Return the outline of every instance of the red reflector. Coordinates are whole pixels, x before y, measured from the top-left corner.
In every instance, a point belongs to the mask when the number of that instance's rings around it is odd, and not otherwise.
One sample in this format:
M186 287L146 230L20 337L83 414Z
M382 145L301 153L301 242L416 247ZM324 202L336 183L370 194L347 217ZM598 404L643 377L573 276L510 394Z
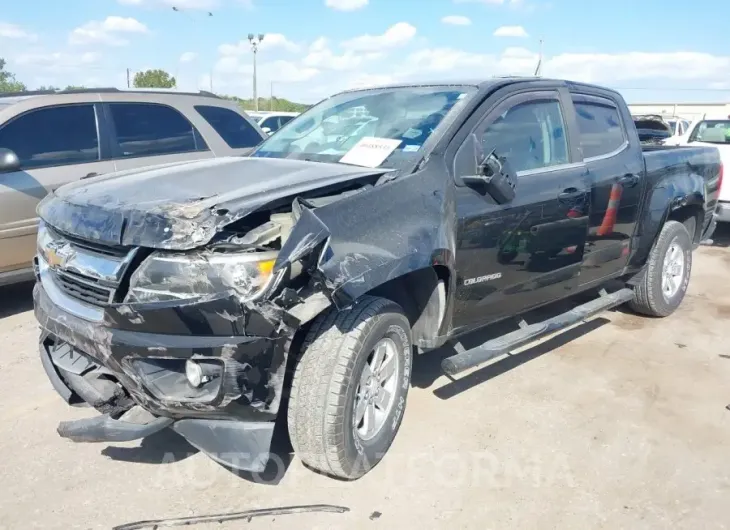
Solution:
M724 167L721 161L719 168L718 179L718 192L721 190L724 173Z
M570 209L567 213L567 217L570 218L576 218L581 216L579 215L581 215L579 211L575 209Z

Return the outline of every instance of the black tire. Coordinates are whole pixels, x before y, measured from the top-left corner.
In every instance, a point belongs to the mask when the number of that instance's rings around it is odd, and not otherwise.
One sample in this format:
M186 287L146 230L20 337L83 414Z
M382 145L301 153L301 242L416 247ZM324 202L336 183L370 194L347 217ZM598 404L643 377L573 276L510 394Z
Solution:
M393 441L401 424L410 382L413 351L409 322L400 306L389 300L369 296L362 299L350 309L343 311L330 310L315 320L304 341L301 356L295 369L288 409L288 426L290 438L295 452L307 466L328 475L348 479L355 479L365 474L381 460ZM387 359L393 358L397 365L396 371L390 381L390 406L380 410L385 419L379 431L369 440L361 438L354 420L355 400L361 377L375 345L387 337L395 345Z
M674 221L667 221L663 227L651 251L646 264L634 287L635 299L629 304L632 310L645 315L659 317L664 317L673 313L681 303L685 295L691 274L692 258L692 240L685 226L681 223ZM683 274L678 288L675 293L670 296L666 296L662 288L663 267L667 253L675 240L684 257Z

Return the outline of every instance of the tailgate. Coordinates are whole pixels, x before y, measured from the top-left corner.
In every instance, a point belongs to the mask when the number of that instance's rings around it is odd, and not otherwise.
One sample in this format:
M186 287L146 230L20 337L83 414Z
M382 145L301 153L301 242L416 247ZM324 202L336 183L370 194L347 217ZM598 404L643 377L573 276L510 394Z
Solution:
M693 142L691 145L713 147L718 149L726 178L726 180L730 171L730 144L721 144L702 142ZM730 181L725 180L720 190L718 201L730 202Z
M730 170L730 145L721 145L717 147L720 154L722 164L725 174ZM725 201L730 202L730 182L725 181L721 187L718 201Z

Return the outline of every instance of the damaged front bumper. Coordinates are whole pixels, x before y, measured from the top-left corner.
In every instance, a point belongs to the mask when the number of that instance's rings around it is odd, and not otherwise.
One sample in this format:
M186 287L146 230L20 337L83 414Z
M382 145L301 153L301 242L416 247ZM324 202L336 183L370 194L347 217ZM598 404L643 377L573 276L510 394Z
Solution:
M92 314L79 313L74 300L42 278L34 288L35 314L41 326L40 353L43 365L54 388L69 403L88 403L103 414L94 418L60 423L58 431L61 436L82 442L125 441L147 436L169 426L211 458L233 468L251 471L263 471L268 459L270 442L282 397L289 345L299 322L290 314L269 301L254 305L242 302L232 293L212 298L183 301L137 304L116 304L101 308L94 307ZM214 367L216 375L197 387L189 385L184 366L188 360Z

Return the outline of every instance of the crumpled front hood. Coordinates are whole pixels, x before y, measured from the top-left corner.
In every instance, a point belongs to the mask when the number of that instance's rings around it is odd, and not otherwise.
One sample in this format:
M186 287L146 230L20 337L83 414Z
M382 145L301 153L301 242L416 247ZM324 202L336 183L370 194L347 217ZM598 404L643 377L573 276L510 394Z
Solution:
M222 158L162 165L108 174L91 181L80 181L61 187L41 201L37 213L46 223L68 234L110 245L141 246L160 249L187 250L206 244L222 228L272 201L315 189L363 177L379 175L388 170L363 168L345 165L270 158Z

